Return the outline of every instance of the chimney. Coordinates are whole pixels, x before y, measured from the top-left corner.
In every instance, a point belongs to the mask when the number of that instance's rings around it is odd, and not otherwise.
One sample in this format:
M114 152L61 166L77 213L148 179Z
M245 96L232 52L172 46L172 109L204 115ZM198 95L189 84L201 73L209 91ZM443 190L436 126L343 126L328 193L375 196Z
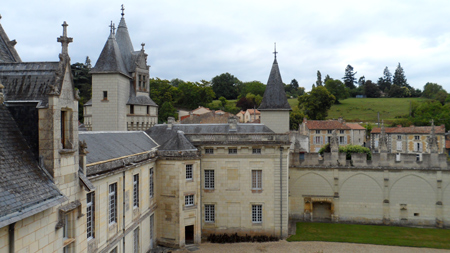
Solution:
M231 116L231 118L230 116L228 120L229 126L229 131L237 131L237 126L238 118L235 116Z
M171 130L173 125L175 121L174 117L168 117L167 123L168 121L168 125L167 129L170 130Z

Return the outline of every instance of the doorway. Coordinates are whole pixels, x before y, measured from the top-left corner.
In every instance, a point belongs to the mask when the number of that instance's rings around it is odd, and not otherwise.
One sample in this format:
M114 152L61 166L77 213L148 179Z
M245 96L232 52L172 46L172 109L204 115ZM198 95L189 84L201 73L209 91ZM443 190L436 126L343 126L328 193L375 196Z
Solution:
M185 243L186 245L190 244L194 244L194 225L189 225L191 226L185 226Z
M318 220L331 220L331 203L327 202L314 202L313 205L313 220L317 221Z

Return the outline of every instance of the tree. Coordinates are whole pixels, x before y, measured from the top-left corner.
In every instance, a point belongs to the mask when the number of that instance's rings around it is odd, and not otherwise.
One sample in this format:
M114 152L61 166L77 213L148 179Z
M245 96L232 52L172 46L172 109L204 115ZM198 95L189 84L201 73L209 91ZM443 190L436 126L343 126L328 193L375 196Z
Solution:
M79 107L78 110L78 119L83 123L83 107L85 103L91 99L92 95L92 75L89 73L90 69L88 61L86 64L77 62L71 65L71 69L73 77L73 81L76 89L78 89L80 98L78 103Z
M178 107L193 109L197 108L200 105L205 106L209 103L212 102L215 97L215 93L213 92L212 87L201 87L198 83L186 82L180 82L178 85L178 98L176 101L175 105Z
M317 73L317 77L316 86L323 86L321 75L320 71L318 69Z
M358 83L359 87L364 86L366 81L365 80L365 76L361 76L358 81Z
M305 117L304 113L299 110L298 108L294 108L289 114L290 119L289 122L290 126L290 130L298 130L299 127L302 123L304 117Z
M405 97L404 92L406 91L397 85L392 85L388 93L388 96L391 97L395 97L400 98Z
M220 101L222 107L224 108L226 106L227 102L226 98L222 96L219 98L219 102Z
M335 103L338 104L340 103L339 100L345 99L349 97L349 94L346 89L345 85L339 80L330 79L325 83L325 87L331 94L335 96Z
M164 79L156 78L151 78L150 81L150 96L153 101L158 105L162 105L164 101L172 102L172 106L175 102L175 98L177 98L179 94L178 93L178 89L175 87L171 85L170 81Z
M299 103L298 105L299 109L303 111L309 119L314 120L323 120L328 116L328 111L334 103L336 99L325 87L321 86L312 89L311 91L303 95L298 98Z
M212 87L217 97L221 97L222 96L226 98L227 99L233 99L237 98L238 94L238 92L236 88L241 82L240 80L229 73L224 73L222 74L214 77L211 81Z
M290 85L293 89L298 89L299 87L298 81L296 79L292 79Z
M367 80L365 83L364 88L364 92L366 96L366 97L371 98L377 98L381 96L381 92L378 86L371 81L372 80Z
M333 79L327 74L324 79L324 83L326 83L326 81L327 81L331 79Z
M239 97L244 97L249 93L256 94L254 95L259 95L263 96L266 88L266 85L259 81L252 81L250 82L246 82L240 83L236 86L238 93Z
M443 105L445 104L445 101L448 95L448 94L445 90L441 90L436 94L435 99L438 101Z
M404 71L399 62L398 65L394 73L393 81L393 85L396 85L400 87L405 87L410 88L409 83L408 85L407 80L405 76Z
M427 82L424 87L422 94L422 98L423 97L431 99L435 98L438 92L443 90L442 86L436 83Z
M356 79L355 76L357 73L358 72L353 72L353 68L351 65L347 65L347 66L345 70L345 76L341 79L343 79L345 84L348 88L352 89L356 88L355 83L356 83Z
M427 126L431 125L431 120L434 120L434 125L439 125L444 124L446 128L446 131L450 130L450 104L442 105L439 101L433 100L429 100L424 102L413 102L412 107L412 113L409 119L411 123L417 126Z
M185 83L183 80L176 78L175 78L170 81L171 85L175 87L179 87L180 84Z
M170 101L165 101L162 105L159 110L158 119L159 123L167 122L165 121L170 117L178 118L178 115L176 110Z

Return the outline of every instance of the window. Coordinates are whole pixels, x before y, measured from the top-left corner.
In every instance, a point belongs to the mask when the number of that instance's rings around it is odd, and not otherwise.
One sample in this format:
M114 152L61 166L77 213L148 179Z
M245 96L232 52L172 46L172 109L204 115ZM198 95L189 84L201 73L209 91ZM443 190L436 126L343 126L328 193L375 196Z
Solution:
M210 205L205 205L205 222L215 222L215 205L209 204Z
M397 135L397 140L401 140L402 138L402 136L401 135Z
M206 148L208 149L205 149L205 154L214 154L214 149L210 148Z
M139 247L139 227L135 229L133 233L133 249L134 253L138 253L140 252Z
M416 140L420 140L420 136L414 136L415 141Z
M252 153L255 154L261 154L261 149L259 148L253 148L253 149Z
M185 198L185 206L193 206L194 204L194 195L186 195Z
M87 206L86 215L87 223L86 221L87 229L87 238L90 239L94 238L95 236L95 192L92 192L87 194Z
M146 114L149 115L150 113L150 106L146 106Z
M69 223L68 215L66 214L64 214L63 220L64 218L64 223L62 228L63 234L63 239L68 239L69 237L69 225L68 221Z
M67 143L68 129L67 129L69 121L68 122L67 116L68 112L66 111L61 111L61 139L62 149L68 148L67 145Z
M109 252L112 253L117 253L118 251L117 252L117 247L114 248L114 249Z
M262 205L252 205L252 222L255 223L262 223Z
M228 148L228 153L231 154L237 154L237 149L235 148L230 148L229 150Z
M205 189L214 189L215 184L214 180L215 180L214 170L205 170Z
M332 130L327 130L327 132L328 134L332 134Z
M315 132L316 134L320 134L320 130L316 130Z
M402 141L397 141L397 151L402 151Z
M108 100L108 92L107 91L103 91L103 100Z
M252 170L252 189L262 189L262 170Z
M299 160L305 160L305 153L300 153L299 156Z
M314 140L315 142L315 144L322 144L321 141L322 143L322 138L320 136L316 136Z
M137 174L133 176L133 207L135 208L139 207L139 174Z
M134 114L134 105L130 105L130 114Z
M339 139L339 143L342 144L346 144L345 141L345 137L344 136L340 136Z
M340 134L344 134L345 131L344 130L340 130Z
M116 183L109 185L109 224L112 224L117 222L117 183Z
M193 180L193 166L192 164L188 164L187 166L186 164L186 180Z
M415 143L414 148L415 146L415 151L418 152L422 152L423 151L423 147L422 143L418 142L420 143Z
M152 167L149 172L149 194L150 198L153 198L154 196L154 170Z

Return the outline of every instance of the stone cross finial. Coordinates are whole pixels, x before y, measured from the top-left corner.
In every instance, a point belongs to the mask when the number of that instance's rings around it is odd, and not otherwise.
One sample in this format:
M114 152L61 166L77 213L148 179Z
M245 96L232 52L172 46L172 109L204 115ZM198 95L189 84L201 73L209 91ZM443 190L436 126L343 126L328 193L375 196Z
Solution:
M273 51L275 58L276 60L276 55L278 52L276 50L276 41L274 44L274 53Z
M388 151L387 142L387 137L385 131L384 125L384 121L382 119L381 134L380 132L379 142L379 146L380 152L386 152Z
M125 15L124 12L125 9L123 3L121 6L121 12L122 10L121 16L123 17Z
M113 34L112 30L113 28L113 23L112 19L109 26L110 28L110 34Z
M67 27L68 25L65 20L62 25L63 27L63 35L58 38L57 37L57 41L61 43L62 47L62 54L64 55L68 55L68 44L72 42L73 42L73 38L71 38L67 37Z
M144 50L145 44L146 43L143 43L141 44L142 48L141 50L144 51L145 49Z

